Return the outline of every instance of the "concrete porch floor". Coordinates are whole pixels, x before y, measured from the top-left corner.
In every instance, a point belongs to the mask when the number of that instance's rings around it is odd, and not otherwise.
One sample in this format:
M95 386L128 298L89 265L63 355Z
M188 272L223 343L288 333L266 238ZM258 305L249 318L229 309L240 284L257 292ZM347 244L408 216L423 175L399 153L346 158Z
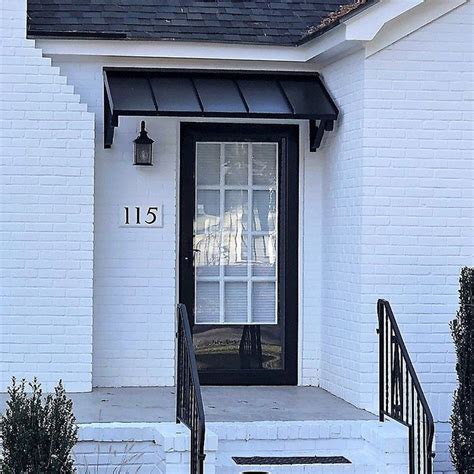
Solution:
M258 386L220 387L202 387L205 413L207 422L220 422L225 421L242 422L265 421L342 420L375 420L376 416L366 411L359 409L322 389L315 387L262 387ZM74 413L79 423L102 422L162 422L175 420L175 387L140 387L136 388L96 388L90 393L82 393L70 394L74 404Z

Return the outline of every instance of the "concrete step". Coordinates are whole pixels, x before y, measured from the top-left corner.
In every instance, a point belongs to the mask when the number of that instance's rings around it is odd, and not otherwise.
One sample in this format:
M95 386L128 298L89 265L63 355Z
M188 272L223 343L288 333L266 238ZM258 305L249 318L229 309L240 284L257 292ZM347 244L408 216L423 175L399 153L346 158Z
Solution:
M238 474L248 471L261 471L273 474L309 473L328 474L402 474L408 472L407 433L404 427L394 422L379 423L376 419L343 421L333 420L299 421L233 422L211 422L206 424L206 474ZM102 423L80 424L79 441L75 448L76 466L80 474L90 472L90 466L94 466L94 474L109 474L115 469L122 469L125 465L130 472L169 474L189 474L190 444L189 429L171 422L156 423ZM352 464L270 465L251 466L234 464L233 456L249 457L254 456L288 457L292 456L345 456Z
M263 422L209 423L207 428L217 435L218 445L216 456L216 472L224 474L237 474L248 471L261 471L273 474L286 473L381 473L407 473L407 434L404 428L394 423L380 423L375 420L326 421L326 420L315 421L287 422L283 421ZM318 464L277 466L273 465L236 465L232 458L236 456L242 457L261 456L283 457L306 456L343 456L350 460L352 464Z

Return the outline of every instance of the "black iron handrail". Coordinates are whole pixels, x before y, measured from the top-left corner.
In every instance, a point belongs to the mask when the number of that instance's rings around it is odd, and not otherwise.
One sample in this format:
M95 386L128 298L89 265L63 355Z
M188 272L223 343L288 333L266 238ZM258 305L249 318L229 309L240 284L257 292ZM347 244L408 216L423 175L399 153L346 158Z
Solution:
M377 305L379 344L379 405L380 421L384 421L385 415L408 427L409 435L409 474L431 474L433 470L433 445L435 425L432 414L417 376L390 305L388 301L379 298Z
M176 402L176 419L177 423L182 423L190 429L191 439L190 470L190 474L204 474L204 465L205 453L204 449L205 437L205 419L197 367L189 321L186 307L182 304L178 304L177 309L177 379Z

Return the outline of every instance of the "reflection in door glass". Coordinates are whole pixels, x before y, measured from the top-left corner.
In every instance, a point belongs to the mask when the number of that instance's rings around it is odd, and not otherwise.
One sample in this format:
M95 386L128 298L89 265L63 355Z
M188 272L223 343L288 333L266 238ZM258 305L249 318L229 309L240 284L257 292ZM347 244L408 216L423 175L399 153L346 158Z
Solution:
M280 369L284 368L283 343L283 332L279 325L270 324L243 324L236 323L223 325L196 324L193 329L193 338L198 366L199 370L214 369L236 370L249 369ZM218 379L215 384L220 384Z
M196 198L194 232L194 259L196 279L195 296L195 323L200 324L277 324L277 226L278 214L277 163L278 143L212 143L198 142L196 146ZM245 333L246 343L242 342L242 351L248 346L247 342L261 339L261 334L255 330Z

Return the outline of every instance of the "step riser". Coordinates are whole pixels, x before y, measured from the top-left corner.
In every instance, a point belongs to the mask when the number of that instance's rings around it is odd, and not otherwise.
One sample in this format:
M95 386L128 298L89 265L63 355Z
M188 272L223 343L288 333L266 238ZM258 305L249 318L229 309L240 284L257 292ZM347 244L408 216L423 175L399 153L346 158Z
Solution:
M235 464L231 457L266 456L290 457L299 456L344 456L352 462L355 462L359 457L358 453L362 450L366 450L371 449L361 440L332 440L298 440L284 441L276 440L222 441L219 442L219 448L217 452L217 464L223 467Z
M265 422L225 424L219 423L210 423L208 428L218 435L218 447L216 455L216 472L224 474L239 474L246 471L264 471L272 474L289 473L361 473L402 473L407 472L406 438L397 426L391 426L373 421L368 422L352 421L322 422ZM276 456L283 457L306 456L343 456L350 460L352 464L328 464L265 466L236 465L232 458L236 456L242 457L255 456Z
M240 474L245 472L260 471L271 474L356 474L376 474L384 472L379 470L372 465L360 466L348 465L344 466L338 465L322 465L318 466L312 465L304 465L306 466L295 465L287 466L252 466L252 470L250 466L228 467L218 467L216 472L220 474ZM402 474L397 467L396 470L389 471L385 471L387 473L395 474L393 473Z
M347 457L348 453L362 449L368 444L360 439L312 439L290 440L268 440L237 440L233 441L223 440L219 440L219 452L232 453L233 456L339 456L343 456Z

